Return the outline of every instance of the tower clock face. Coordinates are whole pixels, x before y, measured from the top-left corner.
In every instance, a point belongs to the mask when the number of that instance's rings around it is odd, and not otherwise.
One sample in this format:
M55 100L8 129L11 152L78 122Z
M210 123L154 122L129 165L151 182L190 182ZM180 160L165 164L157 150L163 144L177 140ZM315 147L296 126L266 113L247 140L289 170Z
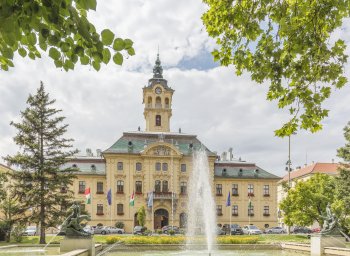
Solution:
M162 91L163 90L159 87L158 86L155 90L156 94L160 94Z

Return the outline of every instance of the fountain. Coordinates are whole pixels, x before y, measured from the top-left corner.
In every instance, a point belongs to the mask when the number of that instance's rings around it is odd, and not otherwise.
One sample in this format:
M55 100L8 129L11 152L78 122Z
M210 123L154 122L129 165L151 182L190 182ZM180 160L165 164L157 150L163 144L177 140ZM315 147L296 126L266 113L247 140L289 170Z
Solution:
M205 149L201 148L193 153L193 170L189 182L189 196L188 207L187 230L186 234L187 238L186 248L190 249L192 245L196 243L196 235L204 233L207 247L208 254L210 255L214 248L214 243L216 240L216 223L215 204L212 192L211 182L210 181L211 177L209 168L207 155Z

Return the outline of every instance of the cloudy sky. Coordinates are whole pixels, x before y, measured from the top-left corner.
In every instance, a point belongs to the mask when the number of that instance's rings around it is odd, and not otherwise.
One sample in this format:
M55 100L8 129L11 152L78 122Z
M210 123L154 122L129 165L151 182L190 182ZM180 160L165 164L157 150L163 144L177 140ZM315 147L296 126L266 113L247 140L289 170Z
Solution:
M89 15L98 29L109 28L120 37L133 39L136 55L126 60L121 68L113 64L102 67L99 73L87 66L76 66L74 71L66 72L56 68L51 60L45 57L35 61L15 56L15 67L8 72L0 71L0 156L12 154L18 150L12 139L17 131L8 124L13 120L19 120L21 110L25 108L28 95L35 92L42 80L51 96L57 99L56 107L62 109L69 127L69 136L75 139L75 147L84 152L86 148L105 149L115 142L121 135L123 131L135 131L139 125L144 130L145 122L143 117L142 88L151 77L158 46L164 71L163 75L175 92L173 99L173 116L171 122L171 129L176 132L180 127L184 133L197 134L200 140L211 150L220 153L232 147L235 157L254 162L263 168L277 175L284 175L285 164L288 158L288 139L274 138L274 133L288 117L286 113L278 109L275 102L266 102L267 85L258 85L250 80L249 73L239 77L235 75L233 67L220 67L212 61L210 53L216 45L208 36L200 18L206 7L200 0L155 0L151 1L139 0L117 1L98 1L97 11ZM343 128L350 119L350 89L347 85L343 90L336 91L326 105L331 110L328 118L323 122L324 130L316 134L301 131L291 139L293 168L307 163L339 161L336 157L336 149L344 144ZM334 34L333 38L341 37L350 43L350 23L345 21L345 26Z

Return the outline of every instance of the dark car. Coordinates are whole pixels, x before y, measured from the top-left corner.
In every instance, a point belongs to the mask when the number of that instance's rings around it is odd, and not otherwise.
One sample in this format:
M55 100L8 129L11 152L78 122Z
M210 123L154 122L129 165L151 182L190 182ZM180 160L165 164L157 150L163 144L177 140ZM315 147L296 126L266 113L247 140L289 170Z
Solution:
M293 229L293 233L296 234L311 234L312 232L313 231L309 228L305 227L296 227Z
M225 224L223 227L223 230L227 233L225 234L236 235L243 235L243 231L241 227L237 224L231 224L231 228L229 224Z

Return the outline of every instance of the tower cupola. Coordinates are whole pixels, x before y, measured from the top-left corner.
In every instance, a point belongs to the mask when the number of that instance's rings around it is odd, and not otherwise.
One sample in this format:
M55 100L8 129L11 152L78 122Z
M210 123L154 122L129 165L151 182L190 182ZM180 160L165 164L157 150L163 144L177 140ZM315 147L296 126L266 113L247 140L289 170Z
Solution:
M145 105L144 110L144 115L146 122L146 131L153 132L170 132L170 119L172 115L172 110L171 105L172 101L172 97L174 90L169 87L167 83L167 80L163 78L163 70L159 56L158 52L153 71L153 77L149 79L148 86L143 88L143 104Z

